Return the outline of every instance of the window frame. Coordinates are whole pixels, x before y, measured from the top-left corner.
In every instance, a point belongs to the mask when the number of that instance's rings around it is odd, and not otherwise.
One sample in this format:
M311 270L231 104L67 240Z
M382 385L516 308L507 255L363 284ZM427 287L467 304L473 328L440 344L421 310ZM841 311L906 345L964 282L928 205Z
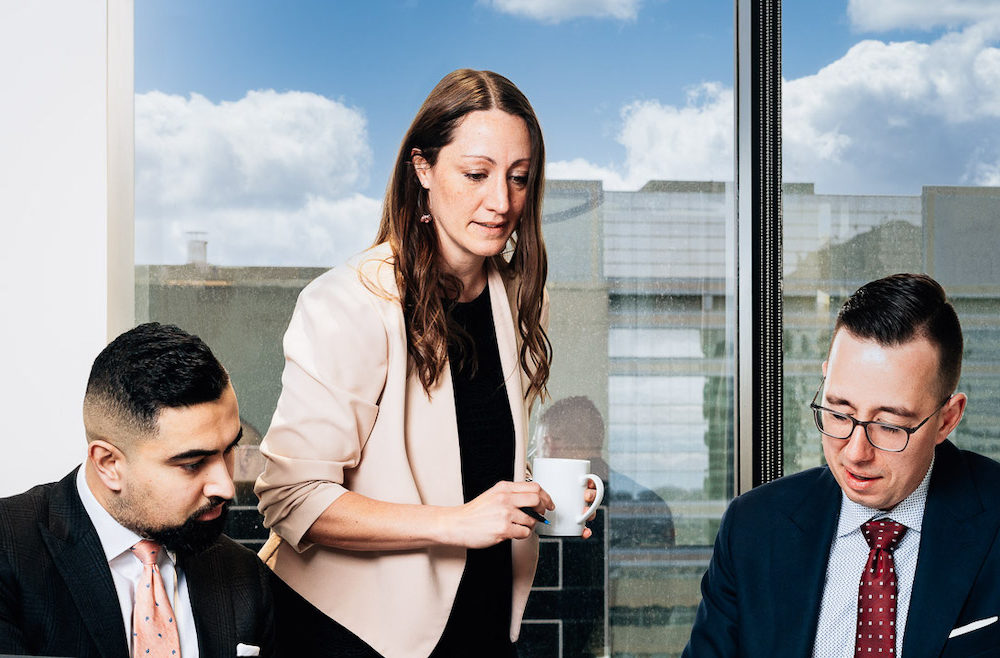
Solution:
M737 495L783 475L782 387L783 373L782 316L782 259L781 0L735 0L735 148L736 214L735 247L736 315L734 409L735 436L734 457L734 490Z
M736 334L733 349L734 403L733 489L737 495L782 475L782 271L781 130L781 0L734 0L735 47L734 52L734 153L735 197L731 251L732 290L727 291L735 303L731 312ZM108 218L108 339L134 325L134 218L134 0L108 0Z

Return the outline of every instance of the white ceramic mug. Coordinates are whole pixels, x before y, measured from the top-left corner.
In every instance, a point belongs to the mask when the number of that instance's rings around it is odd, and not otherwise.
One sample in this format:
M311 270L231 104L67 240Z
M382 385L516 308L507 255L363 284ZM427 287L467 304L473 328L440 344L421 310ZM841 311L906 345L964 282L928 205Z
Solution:
M536 482L549 494L555 505L555 509L546 512L545 516L550 524L536 523L535 528L539 535L556 536L581 536L588 518L602 502L604 494L604 483L599 477L591 473L589 460L553 458L535 458L533 462L532 479ZM592 481L596 488L596 497L592 504L584 510L585 502L584 496L588 481Z

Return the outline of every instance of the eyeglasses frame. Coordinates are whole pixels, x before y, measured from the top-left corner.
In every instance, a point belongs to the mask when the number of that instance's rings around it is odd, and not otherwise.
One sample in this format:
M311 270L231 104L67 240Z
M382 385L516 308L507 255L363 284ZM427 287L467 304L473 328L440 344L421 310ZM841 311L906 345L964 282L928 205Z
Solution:
M849 440L858 426L863 428L865 437L870 445L879 450L896 453L903 452L906 448L912 435L917 431L942 409L955 395L950 393L932 413L915 426L908 427L877 421L861 421L848 414L830 409L815 403L825 383L825 376L821 381L812 401L809 406L813 413L814 422L817 428L824 436L843 441ZM906 441L900 449L890 449L876 445L869 434L868 425L879 425L906 432ZM846 417L852 421L852 427L847 436L843 437L834 436L823 430L820 424L818 411L825 411Z

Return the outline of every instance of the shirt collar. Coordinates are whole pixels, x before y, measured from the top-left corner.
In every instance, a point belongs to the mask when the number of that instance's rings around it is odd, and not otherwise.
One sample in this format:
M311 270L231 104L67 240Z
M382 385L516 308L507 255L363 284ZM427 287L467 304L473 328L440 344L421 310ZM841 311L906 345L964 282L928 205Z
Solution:
M96 530L102 546L106 559L110 562L129 550L133 546L144 538L120 524L105 508L97 499L87 483L85 474L86 463L79 467L76 479L76 485L82 503ZM170 551L165 551L171 560L175 561L175 554Z
M860 532L860 525L872 519L889 517L907 527L909 531L921 532L922 519L928 493L930 480L934 465L934 457L922 481L912 493L890 510L880 510L862 505L851 500L842 491L842 502L836 537L843 537L855 531Z

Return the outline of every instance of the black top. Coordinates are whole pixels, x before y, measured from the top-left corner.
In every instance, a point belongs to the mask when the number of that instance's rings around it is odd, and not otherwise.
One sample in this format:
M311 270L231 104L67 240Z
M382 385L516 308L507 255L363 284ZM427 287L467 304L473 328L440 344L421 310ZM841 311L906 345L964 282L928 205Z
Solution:
M467 303L455 303L451 311L453 321L466 332L471 341L454 338L449 345L449 359L454 388L464 499L469 502L501 480L513 480L514 446L514 426L503 378L492 314L488 285L475 300ZM510 539L488 548L468 550L466 565L449 619L433 657L458 656L516 656L509 638L512 589L512 560Z

